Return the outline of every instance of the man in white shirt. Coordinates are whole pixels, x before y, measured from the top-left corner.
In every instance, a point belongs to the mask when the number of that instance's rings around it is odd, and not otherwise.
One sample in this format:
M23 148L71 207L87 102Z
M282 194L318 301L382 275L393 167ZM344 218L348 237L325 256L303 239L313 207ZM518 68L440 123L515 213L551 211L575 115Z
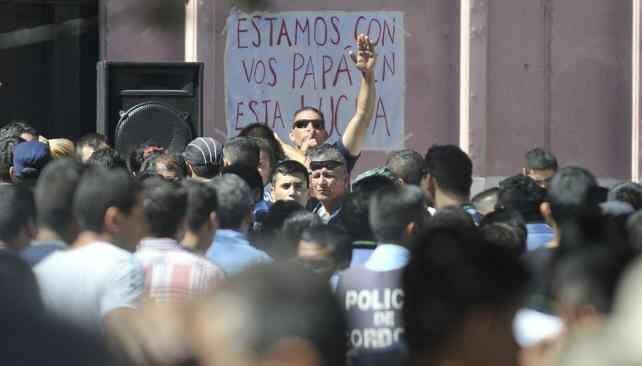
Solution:
M80 228L80 234L68 250L54 253L35 267L36 273L46 307L51 312L87 330L101 332L104 328L121 329L143 295L144 283L144 272L142 266L131 253L144 234L143 199L139 186L123 169L92 168L84 173L74 195L73 210Z

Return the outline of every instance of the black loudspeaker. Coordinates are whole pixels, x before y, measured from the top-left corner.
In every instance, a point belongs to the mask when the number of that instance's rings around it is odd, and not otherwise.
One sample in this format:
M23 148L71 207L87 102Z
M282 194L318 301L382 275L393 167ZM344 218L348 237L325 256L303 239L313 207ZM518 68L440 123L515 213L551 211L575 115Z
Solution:
M118 151L126 156L139 145L148 143L164 147L172 151L181 152L192 139L202 135L202 98L203 63L135 63L102 61L97 64L97 131L107 136L108 140Z

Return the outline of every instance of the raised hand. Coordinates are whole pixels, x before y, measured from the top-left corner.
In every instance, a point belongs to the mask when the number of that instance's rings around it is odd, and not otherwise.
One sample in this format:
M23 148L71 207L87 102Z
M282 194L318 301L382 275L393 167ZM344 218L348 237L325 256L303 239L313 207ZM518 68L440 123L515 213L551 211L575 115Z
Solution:
M359 34L357 38L357 44L358 48L357 52L350 51L350 55L355 65L361 72L365 74L369 74L374 71L374 67L376 63L376 55L373 43L369 39L365 34Z

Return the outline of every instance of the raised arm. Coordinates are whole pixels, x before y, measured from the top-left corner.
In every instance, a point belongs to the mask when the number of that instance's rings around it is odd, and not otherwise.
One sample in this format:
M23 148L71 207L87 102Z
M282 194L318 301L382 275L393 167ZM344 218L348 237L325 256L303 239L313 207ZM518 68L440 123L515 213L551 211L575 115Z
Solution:
M357 108L355 114L348 124L344 132L342 139L343 144L352 156L359 156L366 138L367 132L374 114L376 94L374 71L374 67L376 63L376 54L373 45L366 35L360 34L357 40L358 46L358 50L356 54L351 53L352 58L357 68L361 71L362 77L361 85L357 99Z
M293 146L286 143L279 137L278 133L275 132L274 135L277 141L281 146L288 160L294 160L304 165L305 165L305 156L304 152L300 150Z

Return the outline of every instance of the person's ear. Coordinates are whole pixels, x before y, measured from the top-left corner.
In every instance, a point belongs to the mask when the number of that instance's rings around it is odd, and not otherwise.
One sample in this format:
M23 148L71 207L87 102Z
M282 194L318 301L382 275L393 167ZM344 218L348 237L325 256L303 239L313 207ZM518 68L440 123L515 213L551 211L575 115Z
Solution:
M293 144L297 144L296 143L294 136L294 132L292 130L288 135L288 136L290 140Z
M539 207L540 212L543 217L547 220L552 220L552 214L550 204L549 202L542 202Z
M209 217L208 224L213 231L215 231L217 230L219 226L219 222L217 214L214 211L210 213Z
M11 180L13 181L11 182L16 182L16 179L15 170L13 166L11 166L9 170Z
M231 163L229 162L230 161L224 158L223 161L223 166L226 167L231 165Z
M436 192L437 188L437 184L434 178L430 175L428 175L427 178L427 183L428 191L432 194L434 194Z
M29 240L33 240L36 238L38 231L36 224L32 221L29 221L25 227L25 231L26 235L29 239Z
M413 237L416 233L419 227L415 222L410 222L404 229L404 237L409 238Z
M194 177L194 173L193 169L191 165L187 160L186 163L188 169L188 173L190 177Z
M105 212L103 222L103 226L106 231L110 233L116 233L120 231L120 226L122 222L122 216L118 208L114 207L109 207Z

